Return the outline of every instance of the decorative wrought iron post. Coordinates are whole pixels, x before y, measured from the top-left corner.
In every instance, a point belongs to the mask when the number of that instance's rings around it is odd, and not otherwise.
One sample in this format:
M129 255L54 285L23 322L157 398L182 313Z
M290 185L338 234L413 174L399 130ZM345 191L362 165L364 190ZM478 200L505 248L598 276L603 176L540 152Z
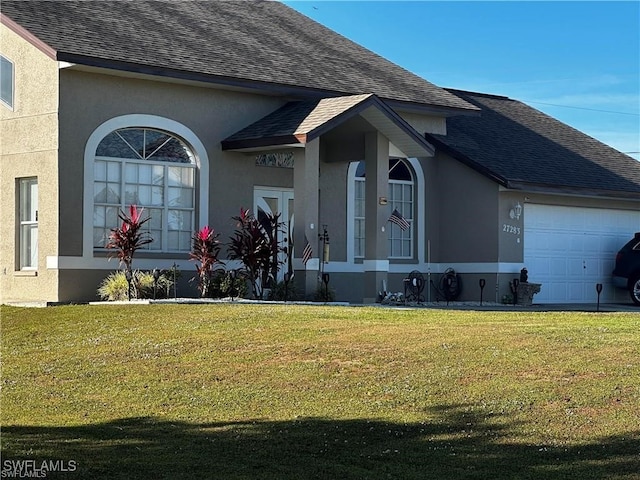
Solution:
M173 277L174 295L174 300L177 300L177 268L178 266L174 261L172 269L173 271Z
M284 295L284 302L286 303L288 299L288 288L291 277L290 273L288 272L287 271L284 275L284 284L285 288Z
M514 278L510 285L513 296L513 305L515 306L517 303L518 287L520 282L518 278Z
M328 288L330 277L328 273L325 273L325 264L329 264L330 248L329 237L327 229L327 225L323 225L323 233L318 235L320 241L322 241L323 247L322 251L321 274L321 280L324 285L324 292L325 302L328 302L329 297Z
M600 306L600 296L603 289L603 285L602 283L598 283L596 284L597 298L597 312L599 312Z
M160 275L160 271L156 268L154 268L152 273L153 277L154 288L153 289L153 299L156 300L157 296L157 288Z

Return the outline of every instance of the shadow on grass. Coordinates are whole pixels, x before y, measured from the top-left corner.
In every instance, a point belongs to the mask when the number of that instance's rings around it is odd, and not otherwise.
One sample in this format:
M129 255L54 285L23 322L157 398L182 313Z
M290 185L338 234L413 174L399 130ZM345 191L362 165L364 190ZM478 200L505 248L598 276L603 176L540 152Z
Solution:
M588 444L563 448L509 442L509 431L517 425L502 422L500 418L477 414L460 405L439 407L428 413L429 422L401 424L372 420L336 420L321 418L303 418L286 421L260 421L196 424L149 418L127 418L105 423L68 427L3 426L3 478L7 478L7 461L33 459L38 464L44 460L74 461L78 468L72 472L49 472L46 478L125 479L274 479L282 480L327 479L568 479L637 478L640 473L640 431L633 431L622 437L610 437Z

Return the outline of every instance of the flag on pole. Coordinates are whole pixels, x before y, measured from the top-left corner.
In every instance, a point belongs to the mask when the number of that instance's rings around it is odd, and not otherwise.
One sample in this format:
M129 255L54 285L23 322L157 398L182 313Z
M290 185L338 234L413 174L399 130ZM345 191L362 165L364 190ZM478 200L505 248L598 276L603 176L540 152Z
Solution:
M404 231L410 228L410 224L409 223L402 215L397 209L394 209L388 221L389 221L397 225Z
M313 254L312 248L306 236L305 237L305 246L302 253L302 260L305 267L307 263L311 258Z

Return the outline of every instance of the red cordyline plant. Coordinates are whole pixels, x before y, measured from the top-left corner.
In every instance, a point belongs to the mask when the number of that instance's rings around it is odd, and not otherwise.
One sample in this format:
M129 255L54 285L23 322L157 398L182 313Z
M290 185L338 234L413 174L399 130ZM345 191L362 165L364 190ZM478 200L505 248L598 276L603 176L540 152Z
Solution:
M278 257L282 249L278 242L278 232L282 230L282 224L279 220L281 214L265 214L264 222L259 221L249 210L241 208L239 216L233 217L237 222L237 227L232 236L228 245L229 258L239 260L243 263L245 272L252 286L253 293L256 298L262 298L264 288L276 280L278 270L281 262Z
M120 227L111 229L108 242L105 248L118 250L114 255L118 257L121 265L124 264L128 279L132 276L132 264L134 253L143 246L153 241L148 232L142 231L142 227L150 218L141 219L144 208L138 209L136 205L130 205L128 214L121 210L118 215L122 222Z
M208 226L204 226L201 230L195 233L192 237L192 249L190 253L190 260L196 261L196 268L198 276L198 289L203 298L208 296L210 292L212 276L215 270L221 268L222 263L218 258L220 247L218 239L219 234L216 234L215 231Z

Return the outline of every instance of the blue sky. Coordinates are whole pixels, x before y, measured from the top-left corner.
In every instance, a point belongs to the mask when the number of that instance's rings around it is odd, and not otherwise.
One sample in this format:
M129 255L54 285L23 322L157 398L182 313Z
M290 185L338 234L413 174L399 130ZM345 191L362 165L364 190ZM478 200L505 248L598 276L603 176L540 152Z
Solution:
M557 2L479 1L316 1L284 1L288 5L324 25L439 86L502 95L522 101L640 160L640 1L602 2L580 1Z

